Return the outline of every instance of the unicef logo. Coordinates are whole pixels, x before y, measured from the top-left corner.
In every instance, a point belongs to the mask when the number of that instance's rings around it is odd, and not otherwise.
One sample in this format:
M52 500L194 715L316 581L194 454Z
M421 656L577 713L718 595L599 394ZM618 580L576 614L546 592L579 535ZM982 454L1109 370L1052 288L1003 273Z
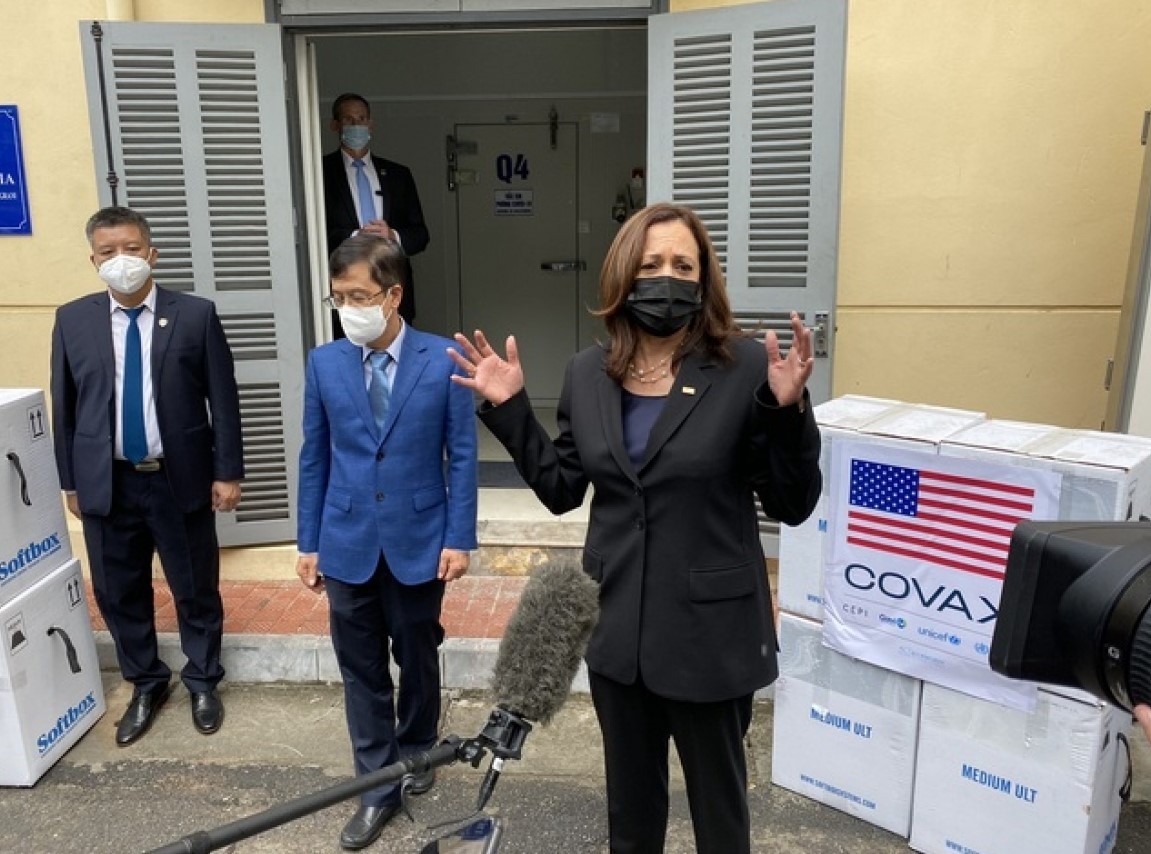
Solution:
M902 617L892 617L882 613L879 617L880 622L897 627L899 629L904 629L907 625L906 620Z
M974 647L976 652L981 655L989 653L989 647L986 643L982 642L978 642Z
M962 646L962 640L958 635L938 630L927 626L923 626L918 629L918 634L939 642L945 642L953 646Z

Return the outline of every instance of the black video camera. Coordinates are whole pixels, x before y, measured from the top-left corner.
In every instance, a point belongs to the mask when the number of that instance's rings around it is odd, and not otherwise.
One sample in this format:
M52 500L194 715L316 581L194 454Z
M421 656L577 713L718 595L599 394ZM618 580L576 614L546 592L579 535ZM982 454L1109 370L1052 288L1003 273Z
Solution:
M1073 686L1130 711L1134 705L1151 701L1151 522L1043 522L1027 521L1018 524L1012 536L998 616L990 653L990 668L1006 677Z

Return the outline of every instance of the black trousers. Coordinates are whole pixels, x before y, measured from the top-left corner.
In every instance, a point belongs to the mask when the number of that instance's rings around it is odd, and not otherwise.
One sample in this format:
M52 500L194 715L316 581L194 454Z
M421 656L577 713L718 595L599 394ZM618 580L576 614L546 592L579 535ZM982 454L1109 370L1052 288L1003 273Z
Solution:
M440 713L440 675L439 648L445 635L439 620L445 584L437 580L413 586L403 585L393 576L382 554L373 577L363 584L348 584L328 577L324 578L329 602L332 643L344 682L346 714L357 776L369 773L436 745ZM380 806L395 802L399 798L397 785L388 785L367 792L360 798L363 805ZM390 667L393 657L399 669L399 697L396 701Z
M159 657L156 633L152 565L153 554L157 552L174 601L183 653L188 658L180 676L190 692L213 690L225 674L220 659L223 624L223 604L219 592L219 550L214 517L210 504L186 514L178 507L164 471L141 473L124 464L113 466L113 502L109 516L84 515L82 519L95 599L114 641L122 676L139 690L149 692L162 688L171 679L171 670Z
M589 671L591 691L604 742L611 854L663 854L668 820L668 786L669 740L673 740L683 769L698 854L750 854L750 822L746 791L747 777L743 739L751 722L752 695L718 702L698 703L671 700L651 693L641 681L627 686Z

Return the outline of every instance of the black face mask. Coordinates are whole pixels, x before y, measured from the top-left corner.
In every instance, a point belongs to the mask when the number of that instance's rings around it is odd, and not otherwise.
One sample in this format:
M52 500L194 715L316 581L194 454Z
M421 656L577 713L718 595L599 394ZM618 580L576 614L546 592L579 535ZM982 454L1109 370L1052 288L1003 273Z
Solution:
M701 285L695 282L671 277L637 278L627 299L626 307L630 315L641 328L656 337L667 337L684 328L702 309Z

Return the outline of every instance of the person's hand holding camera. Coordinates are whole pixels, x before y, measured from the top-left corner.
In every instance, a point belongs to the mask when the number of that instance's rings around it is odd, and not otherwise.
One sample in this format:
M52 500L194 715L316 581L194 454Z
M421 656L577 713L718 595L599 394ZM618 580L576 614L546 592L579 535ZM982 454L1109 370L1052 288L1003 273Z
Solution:
M1134 707L1134 713L1135 717L1141 726L1149 742L1151 742L1151 705L1141 704Z

